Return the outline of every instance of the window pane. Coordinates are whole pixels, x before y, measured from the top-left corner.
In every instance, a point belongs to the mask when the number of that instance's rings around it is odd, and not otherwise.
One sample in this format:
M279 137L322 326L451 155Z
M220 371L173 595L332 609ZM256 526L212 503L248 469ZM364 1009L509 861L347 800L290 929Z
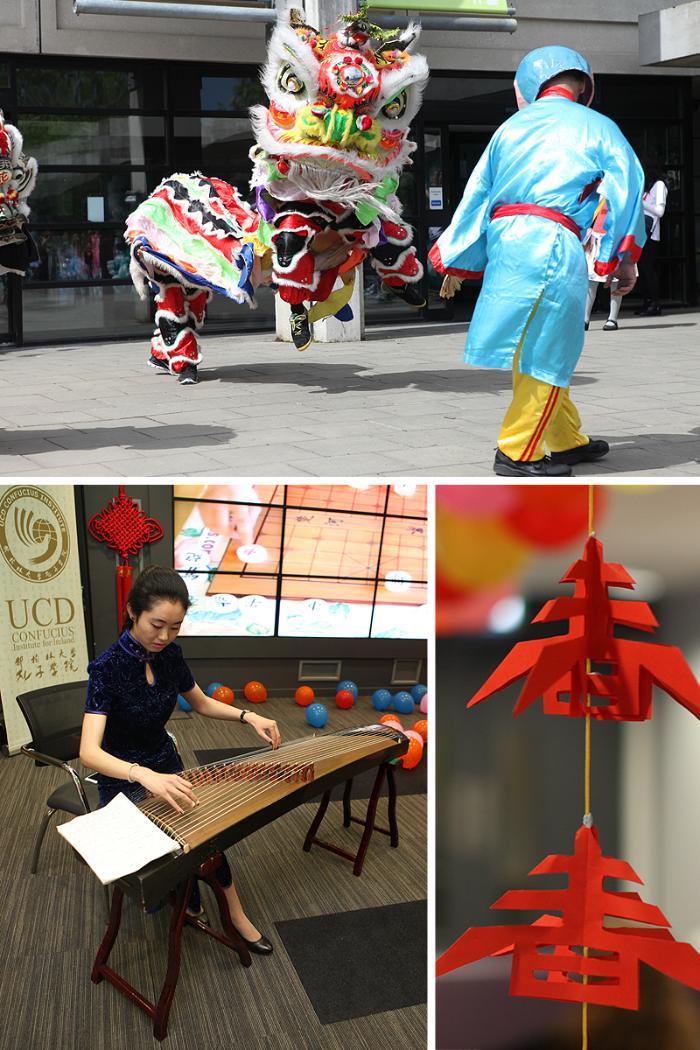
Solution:
M25 151L36 157L40 164L57 166L72 165L126 165L130 167L165 164L164 120L160 117L122 116L93 117L20 114L19 122L24 138Z
M8 63L0 63L0 89L9 89L10 85L10 68Z
M248 118L226 117L191 117L174 117L174 161L176 167L189 171L199 168L210 176L224 177L246 191L250 177L250 162L248 153L253 143L251 127Z
M158 109L163 107L162 74L158 69L121 70L77 69L42 67L33 66L24 68L20 66L17 71L17 97L19 106L46 107L53 110L62 108L129 109Z
M34 230L33 234L39 253L39 262L31 265L27 273L25 281L54 281L58 282L129 278L129 251L120 231L56 231Z
M181 635L226 636L270 636L274 634L276 601L272 590L272 597L268 593L271 585L276 587L276 578L260 578L260 590L255 590L251 580L243 587L237 587L242 582L235 577L228 577L230 591L213 594L206 590L206 577L194 577L183 573L190 596L191 604L181 629Z
M427 518L427 490L425 486L406 482L397 482L390 489L387 507L387 514L394 515Z
M266 97L259 79L256 75L244 76L202 75L193 68L186 66L177 70L177 74L172 78L170 92L171 103L175 109L200 110L210 110L226 112L239 111L246 112L249 106L258 103L265 103Z
M35 288L25 284L23 291L24 334L26 342L40 342L46 340L75 340L81 338L112 338L118 336L131 336L144 341L145 348L153 328L148 305L140 300L130 286L70 288Z
M84 222L124 222L127 217L156 185L161 180L159 175L148 176L142 172L123 172L112 175L93 173L69 172L42 172L31 197L31 218L33 223L38 224L45 222L65 223Z

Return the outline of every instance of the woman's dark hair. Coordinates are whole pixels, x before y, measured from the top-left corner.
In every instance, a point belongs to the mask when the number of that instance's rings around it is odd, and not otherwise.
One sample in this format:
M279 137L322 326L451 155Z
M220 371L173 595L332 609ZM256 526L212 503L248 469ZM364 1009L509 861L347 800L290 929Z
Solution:
M185 611L189 608L190 600L186 584L180 575L173 569L156 565L152 565L142 571L134 582L127 598L127 603L133 611L136 617L149 610L158 600L164 600L181 603ZM133 626L134 620L127 613L122 629L127 630Z

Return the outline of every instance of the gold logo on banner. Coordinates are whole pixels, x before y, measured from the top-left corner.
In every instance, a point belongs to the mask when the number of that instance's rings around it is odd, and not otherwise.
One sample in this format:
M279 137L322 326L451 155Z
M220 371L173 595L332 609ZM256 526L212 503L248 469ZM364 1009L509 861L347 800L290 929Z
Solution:
M10 488L0 500L0 553L11 570L23 579L35 583L50 581L59 575L66 566L70 552L70 536L66 520L60 507L50 495L42 489L29 486Z

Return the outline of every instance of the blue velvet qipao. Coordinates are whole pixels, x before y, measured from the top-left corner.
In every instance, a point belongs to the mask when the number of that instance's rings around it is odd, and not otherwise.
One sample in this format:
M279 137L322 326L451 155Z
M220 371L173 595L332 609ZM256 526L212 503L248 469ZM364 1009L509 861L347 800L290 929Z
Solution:
M150 653L128 631L124 631L118 640L88 666L89 678L85 713L107 715L102 747L109 754L131 763L136 763L160 773L174 773L182 770L183 765L172 739L167 733L165 727L176 705L178 693L186 693L196 684L178 645L171 643L159 653ZM143 788L138 784L98 774L100 805L105 805L120 791L135 802L144 796ZM151 664L155 684L149 684L146 675L146 662Z
M473 279L483 276L483 285L468 331L465 362L491 368L509 368L518 349L520 371L553 385L567 387L583 347L587 270L582 244L575 233L551 219L525 214L490 220L495 207L506 204L532 204L565 214L585 233L591 222L601 194L609 205L597 268L600 274L612 273L624 251L636 262L646 238L642 208L643 174L639 161L618 127L607 117L565 97L543 96L509 118L495 133L467 183L462 200L450 224L431 250L430 258L437 270Z

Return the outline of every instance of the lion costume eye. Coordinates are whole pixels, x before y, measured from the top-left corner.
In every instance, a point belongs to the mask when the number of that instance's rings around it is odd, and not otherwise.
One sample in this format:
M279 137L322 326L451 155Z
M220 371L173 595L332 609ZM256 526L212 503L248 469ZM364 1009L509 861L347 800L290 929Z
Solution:
M300 95L305 89L305 84L296 74L293 69L289 64L285 64L279 73L277 83L279 88L283 91L293 95Z
M382 114L389 119L396 120L400 119L406 111L407 101L407 95L405 91L402 91L387 103L381 110Z

